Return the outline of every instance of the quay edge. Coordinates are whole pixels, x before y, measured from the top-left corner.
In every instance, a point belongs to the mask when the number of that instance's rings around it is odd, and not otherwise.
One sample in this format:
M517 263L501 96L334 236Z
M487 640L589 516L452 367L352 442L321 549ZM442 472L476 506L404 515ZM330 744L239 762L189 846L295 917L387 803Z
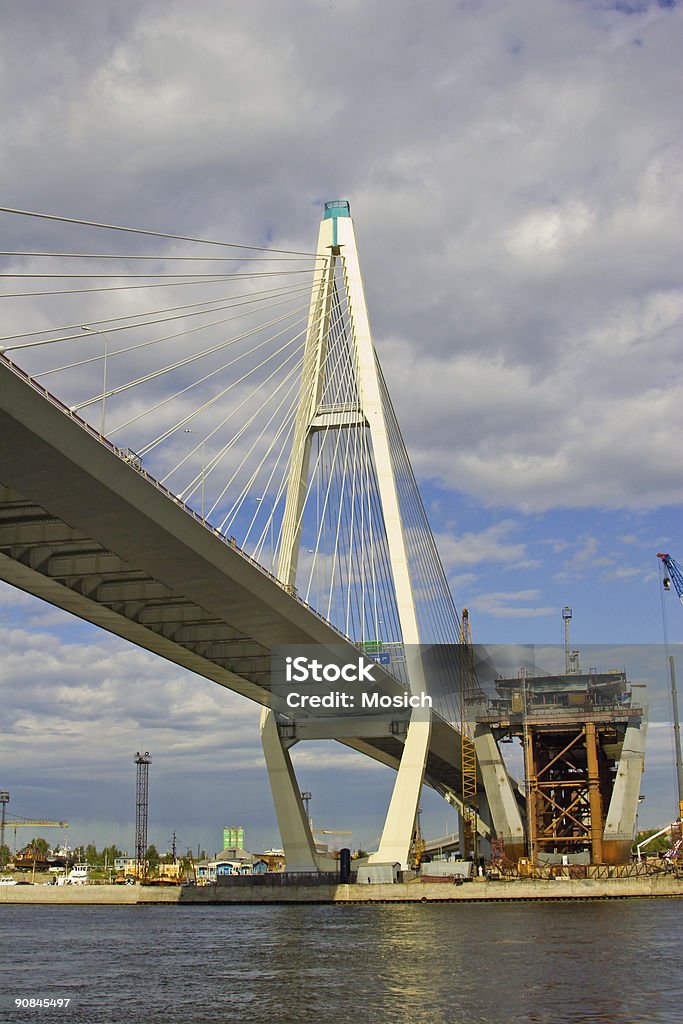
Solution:
M421 884L416 882L372 885L344 884L236 887L214 885L204 887L92 885L67 887L39 886L0 886L0 905L63 905L226 904L363 904L382 903L559 901L578 900L648 898L683 898L683 878L672 875L653 875L635 878L490 881L472 882L457 886L450 883Z

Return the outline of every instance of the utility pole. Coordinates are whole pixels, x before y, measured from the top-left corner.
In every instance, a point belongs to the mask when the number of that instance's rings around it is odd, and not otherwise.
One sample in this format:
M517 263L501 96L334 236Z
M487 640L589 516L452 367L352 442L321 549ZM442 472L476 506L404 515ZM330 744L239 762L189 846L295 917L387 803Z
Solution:
M136 838L135 842L136 856L136 875L139 880L147 880L147 835L148 813L148 777L151 760L150 754L147 750L144 754L136 753L135 762L137 766L136 781Z

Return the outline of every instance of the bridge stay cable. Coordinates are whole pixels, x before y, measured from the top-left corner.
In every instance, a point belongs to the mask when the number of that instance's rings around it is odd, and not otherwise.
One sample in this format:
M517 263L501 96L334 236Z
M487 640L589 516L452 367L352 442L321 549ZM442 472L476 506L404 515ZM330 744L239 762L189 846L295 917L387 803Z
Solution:
M129 275L149 282L121 285L120 267L104 275L97 260L201 260L201 256L97 253L31 250L0 253L0 260L66 259L84 264L84 273L25 273L31 278L111 279L112 286L0 295L8 312L4 353L33 379L51 376L69 408L87 421L102 407L101 436L105 440L104 402L117 448L182 500L195 506L200 492L202 517L217 533L230 537L296 595L367 654L389 661L385 669L414 694L426 687L435 700L435 712L458 724L457 661L451 653L460 636L459 619L370 332L352 224L348 211L333 205L331 217L326 209L316 253L259 248L258 268L245 272L242 263L255 257L209 257L236 261L235 273L155 273ZM378 856L406 863L423 777L413 766L427 761L431 722L412 718L405 733L386 742L397 754L398 776ZM270 773L289 759L278 720L266 713L262 726ZM151 309L151 288L183 289L190 286L205 290L203 300ZM304 824L294 835L282 839L310 865L319 865ZM36 305L36 331L23 330L20 298L41 294L48 301ZM128 230L94 222L44 217L91 229ZM298 794L278 792L275 798L298 814ZM140 230L174 242L219 242ZM151 338L156 325L177 322L173 333ZM309 268L288 269L294 257L311 259ZM286 255L287 269L273 269L270 262ZM82 358L59 354L71 344ZM123 339L119 347L110 346L109 333ZM218 283L223 287L220 298L208 296Z
M188 313L106 328L109 335L142 327L182 320L247 305L253 307L255 300L253 296L245 302L233 302L220 306L215 306L209 310L204 309ZM96 331L86 332L91 325L83 324L78 333L45 339L13 346L3 346L4 353L52 345L61 344L68 341L92 341L92 336ZM147 347L191 333L189 330L110 351L109 358ZM306 294L310 287L306 285L291 289L273 292L278 300L260 308L273 308L292 297ZM101 354L33 375L38 377L57 372L102 359ZM221 325L248 315L250 310L238 314L202 325L196 330L203 330L217 325Z
M153 316L164 313L174 313L180 310L192 310L196 312L179 314L179 318L216 312L229 307L231 305L220 306L207 310L203 310L197 307L213 306L215 302L227 302L228 298L235 299L249 298L253 302L260 298L273 297L288 291L276 288L257 294L246 292L236 296L225 296L205 300L195 303L184 304L138 313L128 313L118 316L83 322L32 330L17 334L0 336L0 342L40 336L58 331L73 330L76 334L46 339L17 346L6 346L3 351L10 351L14 349L34 348L44 344L56 344L62 341L83 340L88 336L81 333L83 327L99 327L103 325L130 321L117 328L106 328L109 333L120 330L124 331L158 322L163 323L177 318L174 317L163 317L156 321L133 322L141 316ZM309 286L301 284L302 291L309 290Z

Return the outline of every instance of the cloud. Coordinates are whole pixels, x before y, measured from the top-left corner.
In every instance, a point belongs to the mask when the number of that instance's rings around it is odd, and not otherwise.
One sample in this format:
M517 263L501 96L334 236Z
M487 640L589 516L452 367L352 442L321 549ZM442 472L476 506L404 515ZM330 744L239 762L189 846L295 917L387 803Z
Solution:
M537 560L528 557L527 544L519 542L510 542L506 538L519 527L514 520L503 520L478 532L468 531L455 536L456 528L452 527L452 532L440 534L435 537L443 564L448 569L485 562L497 563L509 568L528 568L538 565Z
M598 565L605 566L613 563L614 558L606 555L599 539L593 535L581 538L572 556L564 561L565 570L571 572L572 570L581 571L588 565L592 567Z
M607 580L620 581L618 580L633 579L638 577L642 577L652 578L652 574L646 574L642 568L622 566L618 568L604 573L603 578Z
M76 626L73 637L61 637L44 623L38 628L5 627L0 682L4 709L4 769L15 785L25 783L22 774L42 775L44 781L61 775L82 782L123 780L130 775L130 763L136 749L151 749L159 772L177 771L191 778L220 764L223 772L263 766L258 731L258 710L251 702L122 641L91 628ZM55 612L62 630L71 620L63 613ZM77 635L82 628L87 638Z
M495 618L512 619L520 619L535 618L556 615L557 611L556 607L548 607L529 605L520 605L516 602L536 601L540 595L539 591L535 589L513 592L502 592L479 595L470 599L470 605L475 611L485 613Z

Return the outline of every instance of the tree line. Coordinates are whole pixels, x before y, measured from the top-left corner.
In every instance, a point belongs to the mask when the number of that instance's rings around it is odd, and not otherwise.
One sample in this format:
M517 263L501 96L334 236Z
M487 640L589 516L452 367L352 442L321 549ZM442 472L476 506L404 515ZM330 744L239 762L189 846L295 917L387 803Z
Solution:
M94 843L77 846L70 851L70 860L85 862L94 867L112 868L116 859L131 856L128 852L113 844L98 850ZM173 855L170 851L162 855L153 843L146 850L146 860L152 870L162 863L173 863ZM25 848L33 850L35 855L46 857L51 847L43 837L34 837ZM0 864L5 865L12 860L12 852L6 844L0 847ZM185 855L179 859L190 862L193 858L192 851L188 849ZM199 855L198 860L206 859L206 853L203 849Z

